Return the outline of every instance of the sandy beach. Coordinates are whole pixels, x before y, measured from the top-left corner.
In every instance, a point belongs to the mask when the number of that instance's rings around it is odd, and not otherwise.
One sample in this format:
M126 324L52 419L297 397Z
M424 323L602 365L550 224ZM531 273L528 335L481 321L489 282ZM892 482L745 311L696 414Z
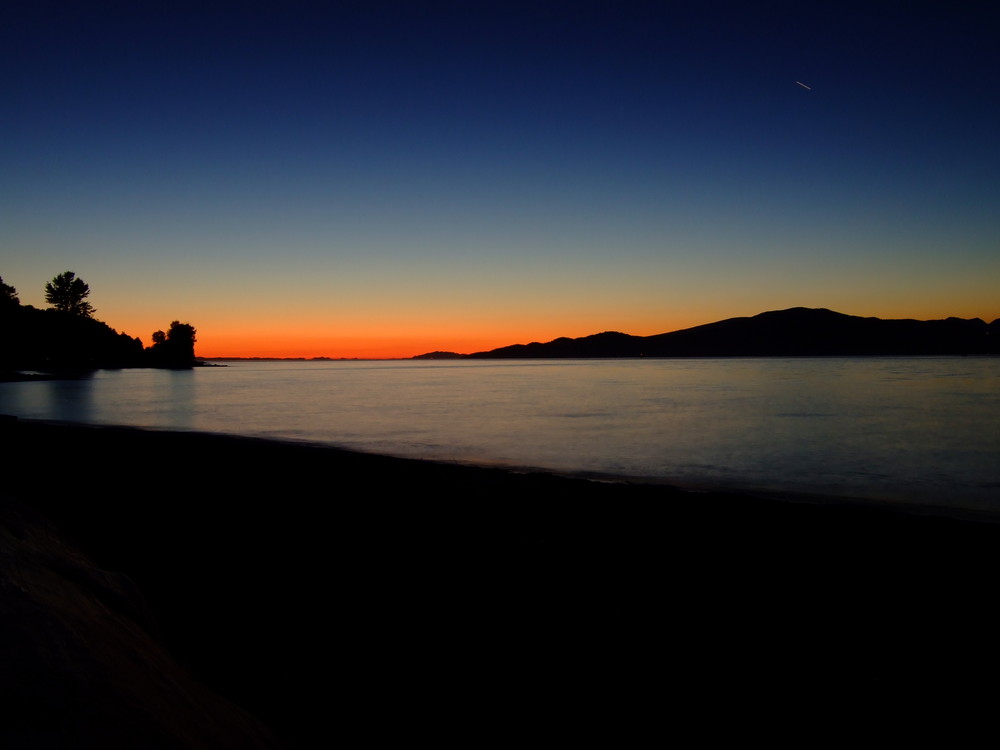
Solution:
M1000 561L1000 525L845 504L813 504L735 494L691 493L660 486L601 482L383 457L308 445L211 435L47 424L8 419L0 427L5 438L3 494L43 516L99 570L125 574L148 606L147 632L194 682L255 717L274 732L278 746L307 746L314 734L363 729L371 742L405 736L460 742L476 735L513 739L540 720L547 726L630 727L668 715L687 722L723 709L766 720L763 703L838 712L840 723L886 715L888 703L910 704L947 684L954 691L991 675L998 663L991 581ZM141 710L118 697L91 696L111 717ZM248 746L243 724L235 740L214 740L188 746ZM3 691L19 693L15 678L8 677ZM20 611L7 595L4 616Z

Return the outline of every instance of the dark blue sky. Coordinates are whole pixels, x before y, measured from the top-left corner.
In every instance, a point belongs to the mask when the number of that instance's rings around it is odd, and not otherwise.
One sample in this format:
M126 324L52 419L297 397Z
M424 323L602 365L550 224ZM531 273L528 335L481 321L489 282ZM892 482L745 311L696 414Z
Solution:
M0 32L4 98L0 152L0 273L27 301L40 305L43 282L68 267L89 281L101 319L142 337L174 316L193 319L205 343L230 353L258 338L266 317L269 341L285 336L287 354L363 354L364 346L460 349L614 328L642 334L799 304L885 317L1000 316L1000 193L998 12L994 3L878 3L808 7L786 3L493 3L243 3L237 4L137 4L23 3L5 9Z

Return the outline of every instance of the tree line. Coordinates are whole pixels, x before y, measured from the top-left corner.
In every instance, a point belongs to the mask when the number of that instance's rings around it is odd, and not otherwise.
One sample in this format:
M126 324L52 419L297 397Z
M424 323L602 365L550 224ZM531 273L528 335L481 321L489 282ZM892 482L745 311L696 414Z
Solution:
M142 367L185 368L195 365L196 329L190 324L174 320L166 332L160 330L153 332L151 346L144 346L141 340L119 332L94 317L96 310L88 300L91 292L89 285L72 271L64 271L45 284L45 299L49 306L45 310L21 304L17 290L0 279L0 371L35 370L46 372L78 371L109 367Z

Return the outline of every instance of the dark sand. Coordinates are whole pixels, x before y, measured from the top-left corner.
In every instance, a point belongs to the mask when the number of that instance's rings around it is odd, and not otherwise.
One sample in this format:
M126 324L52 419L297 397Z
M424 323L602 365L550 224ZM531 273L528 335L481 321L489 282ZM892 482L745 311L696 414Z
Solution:
M327 448L212 435L56 425L7 420L0 427L4 441L4 493L40 512L99 568L126 574L150 607L145 628L195 680L260 719L292 747L363 734L373 744L382 739L479 745L485 739L549 741L579 732L622 739L638 726L701 728L705 738L726 727L753 737L781 735L807 715L824 734L875 719L918 727L928 716L916 707L981 696L1000 663L994 579L1000 568L1000 525L833 503L818 505L731 494L689 493L658 486L599 482L372 456ZM97 698L111 714L138 711L117 696ZM247 746L256 726L239 724L228 747ZM20 690L8 670L4 692Z

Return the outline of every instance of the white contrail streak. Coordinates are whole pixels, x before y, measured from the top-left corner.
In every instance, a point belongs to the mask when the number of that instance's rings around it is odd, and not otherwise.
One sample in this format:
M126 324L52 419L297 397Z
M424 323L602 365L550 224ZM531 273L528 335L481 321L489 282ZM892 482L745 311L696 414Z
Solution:
M799 81L796 81L796 83L806 89L811 90L811 87Z

